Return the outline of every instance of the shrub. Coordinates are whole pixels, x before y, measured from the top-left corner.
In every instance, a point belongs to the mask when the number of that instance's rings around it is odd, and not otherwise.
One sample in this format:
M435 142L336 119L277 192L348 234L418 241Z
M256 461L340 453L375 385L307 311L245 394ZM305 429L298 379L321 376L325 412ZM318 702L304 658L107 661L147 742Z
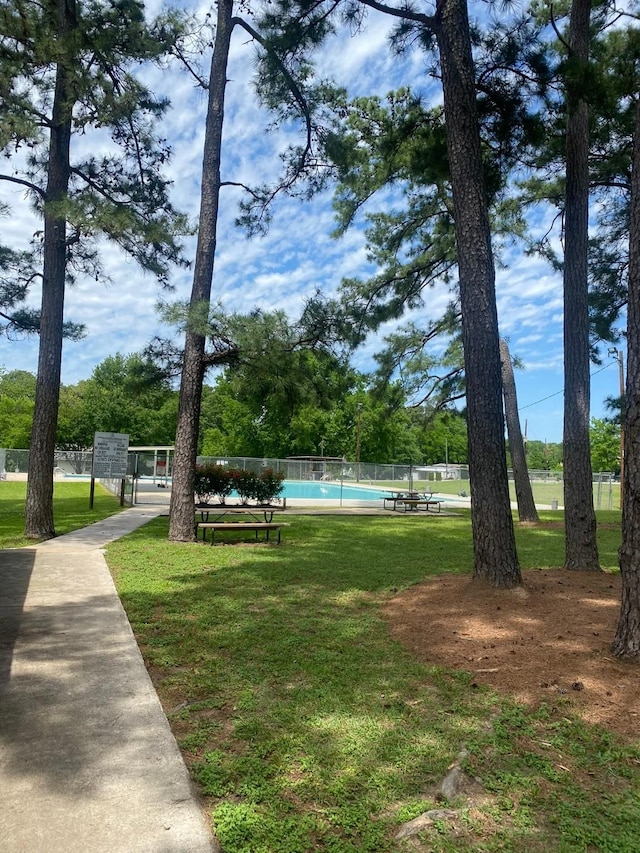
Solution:
M233 487L238 494L242 504L246 504L249 500L257 498L257 487L258 477L253 471L245 469L232 469L231 474L233 483Z
M284 485L284 473L275 471L271 468L267 468L259 475L248 469L230 469L210 463L197 465L195 471L195 484L194 488L198 503L207 504L215 495L222 505L231 491L235 490L240 498L242 504L246 504L251 500L255 500L260 504L269 504L282 493Z
M260 504L269 504L280 495L283 489L285 476L283 472L276 472L271 468L267 468L260 474L257 484L257 499Z
M226 498L232 490L234 486L234 482L232 476L232 472L222 466L209 463L202 465L196 465L194 490L199 503L208 503L212 496L217 496L220 503L224 504Z

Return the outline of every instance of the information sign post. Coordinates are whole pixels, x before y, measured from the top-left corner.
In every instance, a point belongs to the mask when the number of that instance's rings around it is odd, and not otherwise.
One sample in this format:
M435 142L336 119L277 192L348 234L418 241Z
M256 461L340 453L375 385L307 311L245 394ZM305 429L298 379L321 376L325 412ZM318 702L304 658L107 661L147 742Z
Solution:
M90 499L90 508L93 508L95 484L95 479L121 479L123 483L127 473L128 457L129 435L116 433L96 432L94 438ZM121 488L121 505L123 491Z

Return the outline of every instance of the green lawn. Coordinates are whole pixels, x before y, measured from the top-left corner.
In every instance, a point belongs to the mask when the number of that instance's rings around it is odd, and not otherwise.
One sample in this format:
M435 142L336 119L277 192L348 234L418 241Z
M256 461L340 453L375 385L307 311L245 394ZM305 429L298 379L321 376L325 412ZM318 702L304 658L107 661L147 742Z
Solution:
M107 517L121 510L119 499L107 492L100 484L96 483L93 509L89 509L90 482L55 482L54 487L54 522L57 535L61 535L88 525ZM33 544L33 540L27 540L24 536L24 515L26 492L26 482L0 481L0 549L20 547Z
M531 483L535 502L539 505L551 505L551 501L557 501L559 506L563 505L564 501L562 480L550 478L546 481L535 480ZM421 481L416 479L413 483L414 488L418 491L422 490L431 491L436 495L457 495L462 491L470 494L470 485L468 480ZM619 483L595 483L593 488L594 504L597 510L619 509L620 495L620 488ZM408 487L407 481L363 481L362 484L400 490ZM515 483L511 480L509 486L511 500L516 502Z
M119 592L184 754L203 795L225 853L361 853L365 851L521 851L525 853L613 851L636 853L640 836L640 749L575 719L562 695L533 714L504 697L476 688L468 674L424 666L390 638L379 612L381 603L400 589L442 572L469 572L472 558L469 516L466 512L455 518L288 516L281 546L214 547L167 542L167 519L158 519L107 548L107 555ZM462 808L457 836L446 822L437 821L417 848L393 840L400 824L437 805L429 794L465 744L469 752L464 765L483 785L487 796L473 808ZM540 526L516 531L523 567L562 565L563 536L558 513L548 513ZM599 547L603 566L614 569L619 541L619 512L599 513Z

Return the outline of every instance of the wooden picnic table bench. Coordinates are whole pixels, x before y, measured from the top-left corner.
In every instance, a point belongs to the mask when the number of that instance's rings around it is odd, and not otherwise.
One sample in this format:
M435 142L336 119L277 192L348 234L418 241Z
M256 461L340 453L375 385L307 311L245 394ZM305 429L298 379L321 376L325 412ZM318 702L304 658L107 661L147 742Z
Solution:
M424 507L425 511L429 511L430 506L434 508L434 512L440 512L442 501L442 499L432 498L397 498L395 509L399 509L400 506L404 507L403 511L414 510L419 511L420 507Z
M401 511L419 510L422 506L427 512L431 506L439 513L443 499L438 498L434 498L432 493L428 493L406 490L408 491L394 491L385 496L383 500L384 509L388 508L387 504L390 503L391 507L394 511Z
M210 522L205 521L196 522L196 539L198 530L202 530L202 542L206 541L206 531L211 529L211 539L210 544L213 545L216 531L255 531L255 539L258 540L258 532L263 529L266 533L266 542L270 541L270 532L276 530L278 534L277 539L277 544L281 543L281 528L290 525L286 523L276 522L254 521L223 522L217 521Z
M419 499L424 497L424 495L418 492L411 490L406 490L402 491L390 491L383 497L383 507L387 509L387 503L391 503L391 509L395 510L398 501L405 499Z

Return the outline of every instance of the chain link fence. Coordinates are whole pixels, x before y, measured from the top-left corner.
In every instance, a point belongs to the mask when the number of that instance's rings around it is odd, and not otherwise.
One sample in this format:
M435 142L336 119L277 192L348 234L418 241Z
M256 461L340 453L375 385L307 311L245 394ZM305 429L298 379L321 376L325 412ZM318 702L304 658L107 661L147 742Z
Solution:
M54 476L62 477L69 476L91 476L92 451L61 451L57 450L54 454ZM27 474L29 462L29 450L0 449L0 470L9 475L15 475Z
M213 463L232 468L243 468L259 473L267 467L284 473L287 480L309 480L355 483L385 488L405 488L468 496L470 491L468 466L446 463L431 465L360 463L333 457L310 456L281 459L240 456L198 457L198 463ZM170 486L173 464L173 447L130 449L126 494L133 501L133 480L149 481L161 487ZM564 504L562 471L531 470L529 474L536 503L557 508ZM54 477L58 479L91 477L92 451L58 451L54 454ZM615 509L619 507L620 485L612 473L598 473L593 476L594 504L597 509ZM4 479L23 478L28 470L29 450L0 449L0 475ZM513 473L509 471L511 498L515 501ZM112 483L114 493L119 493L120 486L119 481Z

